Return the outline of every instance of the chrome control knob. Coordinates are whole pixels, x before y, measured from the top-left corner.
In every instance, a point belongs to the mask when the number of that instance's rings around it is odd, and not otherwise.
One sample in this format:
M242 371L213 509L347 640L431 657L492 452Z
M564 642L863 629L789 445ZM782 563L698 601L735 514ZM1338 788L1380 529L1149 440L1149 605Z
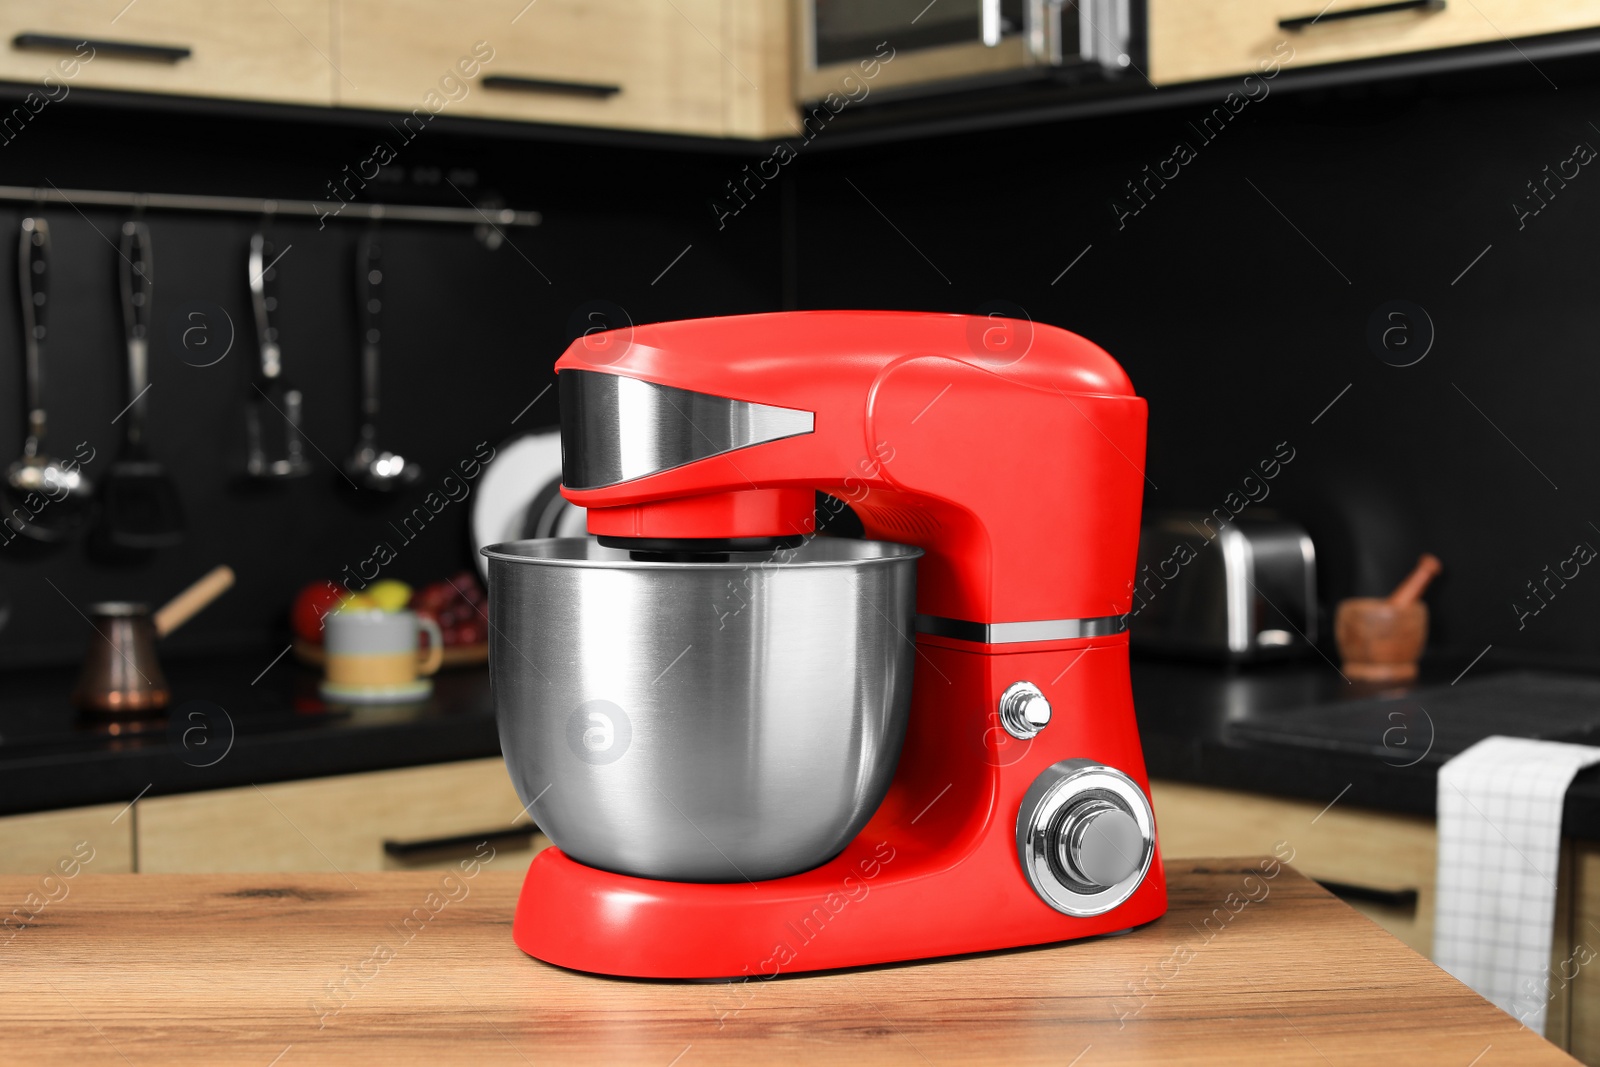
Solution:
M1103 887L1114 886L1135 872L1144 847L1137 821L1130 814L1108 801L1086 800L1069 809L1056 836L1056 842L1062 864L1085 884Z
M1154 857L1154 817L1144 793L1128 776L1112 768L1084 759L1060 761L1041 773L1026 793L1017 820L1017 848L1023 869L1032 887L1048 905L1071 916L1099 915L1123 903L1141 883Z
M999 699L999 716L1002 725L1011 736L1020 740L1032 739L1049 723L1052 713L1051 705L1040 689L1030 681L1018 681L1007 688Z

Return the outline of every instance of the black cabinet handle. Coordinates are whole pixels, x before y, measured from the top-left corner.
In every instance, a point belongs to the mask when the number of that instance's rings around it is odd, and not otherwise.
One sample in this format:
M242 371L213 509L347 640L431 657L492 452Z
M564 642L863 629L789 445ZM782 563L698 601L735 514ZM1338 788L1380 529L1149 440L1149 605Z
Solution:
M1401 1L1316 15L1309 15L1283 19L1278 22L1279 29L1292 32L1302 30L1318 22L1330 22L1406 11L1435 12L1445 9L1447 0L1401 0Z
M621 85L577 82L504 75L491 75L483 78L481 82L483 88L565 95L602 99L621 93Z
M1412 888L1389 890L1317 879L1319 885L1342 900L1357 901L1405 910L1415 911L1419 897L1419 890Z
M26 32L13 37L12 48L19 50L77 53L80 48L87 46L98 56L113 58L132 59L173 64L192 56L192 50L184 46L173 46L124 41L91 39Z
M404 841L387 839L382 843L385 854L398 859L410 858L418 854L451 850L470 849L484 843L492 844L519 842L530 838L539 832L539 828L532 823L508 829Z

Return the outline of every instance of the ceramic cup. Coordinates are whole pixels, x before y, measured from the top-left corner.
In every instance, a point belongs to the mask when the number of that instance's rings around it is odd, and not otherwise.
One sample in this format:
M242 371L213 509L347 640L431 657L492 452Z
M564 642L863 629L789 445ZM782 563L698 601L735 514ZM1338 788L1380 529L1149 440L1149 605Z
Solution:
M431 675L440 667L443 656L442 634L436 622L409 611L391 612L368 610L352 612L342 611L327 615L325 637L326 674L328 682L344 687L392 688L414 683L419 675ZM419 631L428 635L427 649L419 649Z

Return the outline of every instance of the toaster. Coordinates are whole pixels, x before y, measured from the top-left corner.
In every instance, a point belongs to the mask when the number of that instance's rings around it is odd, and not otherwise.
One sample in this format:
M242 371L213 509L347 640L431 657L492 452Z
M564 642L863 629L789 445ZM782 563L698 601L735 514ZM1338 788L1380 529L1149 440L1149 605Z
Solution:
M1235 517L1220 523L1214 513L1169 513L1151 517L1142 529L1129 622L1132 647L1143 651L1237 662L1293 657L1317 641L1316 563L1314 545L1305 530L1291 521L1269 516Z

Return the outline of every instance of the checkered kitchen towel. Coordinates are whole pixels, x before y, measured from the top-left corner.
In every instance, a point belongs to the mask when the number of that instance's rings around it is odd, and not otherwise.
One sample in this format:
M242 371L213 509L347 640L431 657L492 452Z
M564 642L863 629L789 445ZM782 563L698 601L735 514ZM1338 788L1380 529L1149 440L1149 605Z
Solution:
M1563 804L1568 785L1579 770L1600 761L1600 748L1494 735L1479 742L1446 763L1437 775L1438 849L1434 962L1541 1035L1545 1024Z

